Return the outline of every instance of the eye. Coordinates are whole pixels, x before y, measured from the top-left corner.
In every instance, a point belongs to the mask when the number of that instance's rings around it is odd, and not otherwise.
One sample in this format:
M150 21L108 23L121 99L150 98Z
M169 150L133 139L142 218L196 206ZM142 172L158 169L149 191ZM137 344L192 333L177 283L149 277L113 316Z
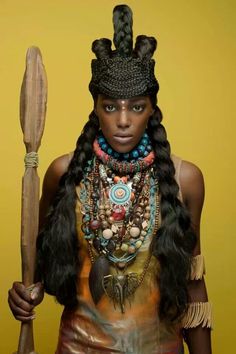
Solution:
M144 106L143 105L135 104L133 107L133 111L137 113L139 113L143 111L144 110Z
M107 104L103 106L105 107L104 108L106 112L114 112L116 108L113 104Z

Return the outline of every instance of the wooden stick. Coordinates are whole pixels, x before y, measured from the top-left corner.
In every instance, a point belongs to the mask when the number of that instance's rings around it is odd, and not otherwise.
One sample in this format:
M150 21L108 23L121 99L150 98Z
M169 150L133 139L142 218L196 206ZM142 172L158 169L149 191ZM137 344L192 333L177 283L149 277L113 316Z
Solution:
M33 284L34 280L36 247L36 241L38 230L39 198L39 178L37 174L37 152L39 148L44 128L46 111L47 91L47 82L45 70L42 61L40 50L34 46L28 49L26 57L26 68L21 89L20 104L20 121L24 139L24 143L26 148L25 171L22 182L22 202L21 225L21 246L22 268L22 278L23 284L27 287ZM17 354L31 354L35 353L34 349L33 328L33 324L31 320L29 323L22 323Z

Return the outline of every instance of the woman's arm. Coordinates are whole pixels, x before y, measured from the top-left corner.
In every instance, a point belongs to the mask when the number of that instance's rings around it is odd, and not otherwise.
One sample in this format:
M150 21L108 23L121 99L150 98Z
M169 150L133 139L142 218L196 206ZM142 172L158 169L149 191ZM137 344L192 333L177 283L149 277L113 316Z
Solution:
M24 321L28 321L34 319L35 315L34 312L34 308L43 300L44 292L42 283L38 282L28 289L20 282L14 282L12 287L8 293L8 300L9 306L14 316L17 320ZM52 162L47 171L45 175L43 183L42 196L40 201L39 216L39 229L42 227L45 221L47 213L59 186L59 181L61 177L67 170L70 160L70 155L63 155Z
M204 199L204 183L203 176L198 167L193 164L183 160L181 167L180 174L180 182L183 199L183 201L190 213L192 225L197 237L197 243L193 255L194 256L201 254L200 235L200 223L201 215ZM186 340L190 354L212 354L211 348L210 329L206 328L203 328L201 324L195 328L190 328L185 330L186 336ZM208 300L204 279L203 278L199 280L190 280L188 289L191 302L207 302Z

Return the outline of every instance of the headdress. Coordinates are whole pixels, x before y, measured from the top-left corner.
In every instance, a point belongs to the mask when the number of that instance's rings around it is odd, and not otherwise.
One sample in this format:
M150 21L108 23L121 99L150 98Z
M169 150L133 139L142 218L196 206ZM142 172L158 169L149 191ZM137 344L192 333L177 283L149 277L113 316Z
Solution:
M108 39L104 38L94 41L92 45L92 50L96 55L97 59L93 59L91 64L92 70L92 78L89 85L90 91L94 98L99 94L103 94L113 98L129 98L137 96L153 95L157 94L159 87L158 83L155 77L154 71L155 61L151 58L157 46L157 42L155 38L141 35L136 38L136 43L133 50L132 17L132 10L126 5L119 5L114 8L113 13L114 36L113 41L115 46L115 50L111 49L112 42Z

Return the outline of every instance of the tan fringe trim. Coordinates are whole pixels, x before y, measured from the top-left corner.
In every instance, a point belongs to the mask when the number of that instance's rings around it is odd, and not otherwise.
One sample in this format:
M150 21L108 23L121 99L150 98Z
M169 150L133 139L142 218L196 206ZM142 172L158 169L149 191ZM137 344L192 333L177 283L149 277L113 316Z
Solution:
M208 302L195 302L193 303L189 303L187 312L184 317L183 320L182 325L183 323L183 328L187 329L190 328L194 328L200 325L203 327L211 328L212 330L212 304Z
M191 271L190 280L198 280L202 279L203 275L205 275L205 267L204 256L200 254L192 258L192 259Z

